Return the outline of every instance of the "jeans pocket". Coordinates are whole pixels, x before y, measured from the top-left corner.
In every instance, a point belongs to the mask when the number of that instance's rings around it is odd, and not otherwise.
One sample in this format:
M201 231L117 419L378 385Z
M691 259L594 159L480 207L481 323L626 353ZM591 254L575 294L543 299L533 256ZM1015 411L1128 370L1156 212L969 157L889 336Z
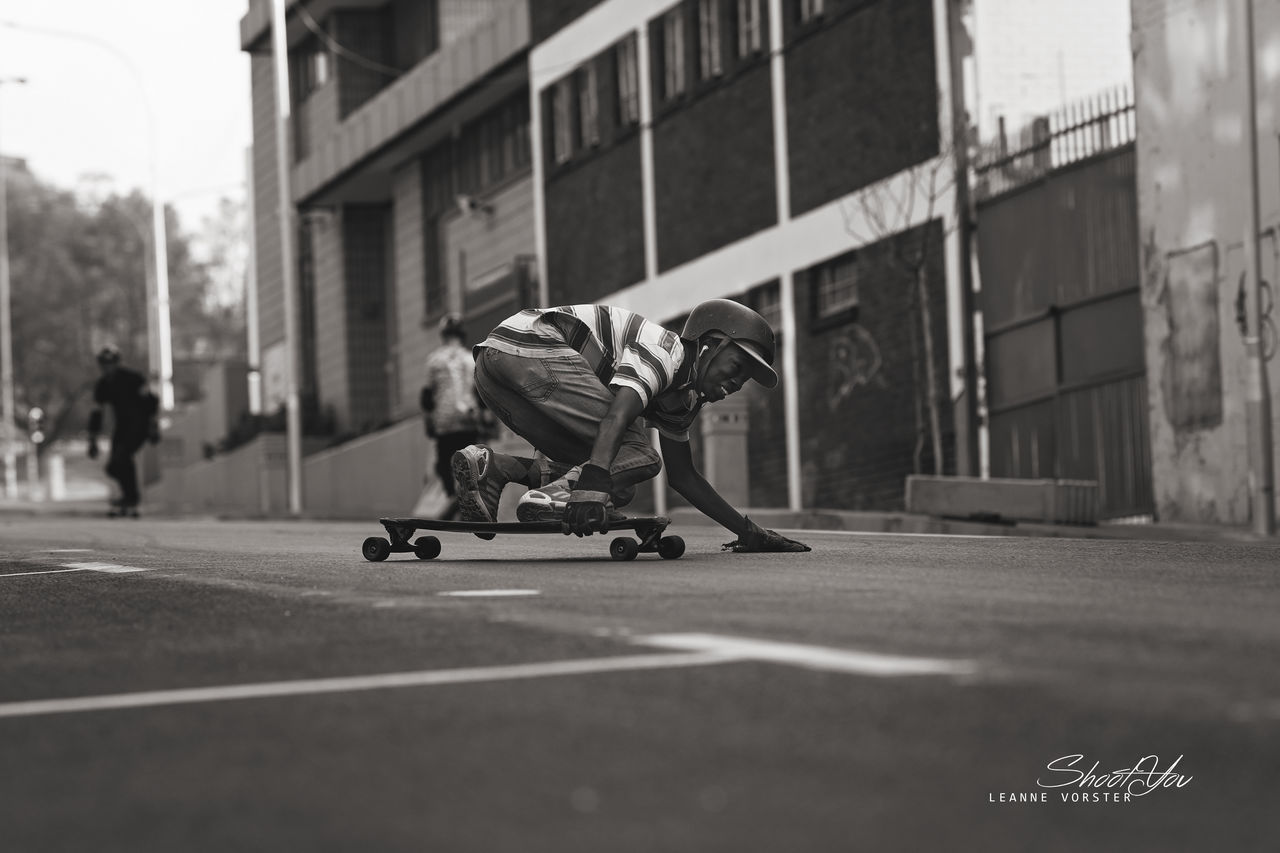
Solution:
M538 402L547 400L559 385L559 381L552 366L545 360L529 358L524 358L522 362L518 375L517 387L522 397L529 401Z

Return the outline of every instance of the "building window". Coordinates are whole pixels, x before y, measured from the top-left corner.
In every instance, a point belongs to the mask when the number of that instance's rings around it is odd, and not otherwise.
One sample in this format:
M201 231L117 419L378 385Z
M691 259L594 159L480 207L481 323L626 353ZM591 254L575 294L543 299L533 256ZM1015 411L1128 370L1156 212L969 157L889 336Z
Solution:
M572 154L571 93L568 79L554 83L551 92L551 104L553 140L553 156L555 164L562 164L568 161Z
M582 146L597 146L600 142L600 133L598 117L598 105L596 83L596 73L594 64L589 63L576 74L578 93L578 109Z
M824 10L824 4L823 0L799 0L799 19L800 23L807 23L822 15Z
M617 104L618 110L617 119L620 126L636 125L640 119L637 45L636 38L632 35L620 42L615 48L614 55L618 94Z
M698 27L699 67L700 79L707 80L722 73L719 7L719 0L699 0L697 9Z
M859 303L858 292L857 255L849 254L817 267L814 274L816 320L830 318L857 307Z
M737 53L739 58L746 57L761 50L762 39L759 0L736 0L736 11L737 31L736 35Z
M685 92L685 53L683 9L678 6L663 16L663 68L664 72L663 95L665 99L672 99Z

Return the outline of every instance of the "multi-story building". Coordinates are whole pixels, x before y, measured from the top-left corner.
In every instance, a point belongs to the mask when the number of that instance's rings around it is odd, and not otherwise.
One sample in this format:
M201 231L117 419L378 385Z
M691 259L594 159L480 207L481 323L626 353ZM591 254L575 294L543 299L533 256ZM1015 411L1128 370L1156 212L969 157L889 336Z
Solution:
M520 0L290 0L286 14L291 96L289 188L296 208L300 386L304 409L331 420L340 434L364 432L415 413L425 357L438 342L436 323L447 311L461 311L479 332L528 301L535 265L527 54L529 43L528 4ZM267 412L277 408L285 395L285 331L276 148L278 122L273 69L270 1L252 0L241 24L241 45L252 57L254 228L263 385Z
M783 381L775 393L749 392L748 459L750 505L861 509L900 507L907 473L954 469L955 426L953 411L963 365L959 253L951 190L949 69L946 2L935 0L550 0L533 4L530 62L538 255L544 302L608 301L674 326L698 302L715 296L739 299L762 311L780 333Z
M436 342L434 320L448 310L462 311L475 338L520 304L613 302L675 327L695 304L710 297L739 298L764 313L779 332L782 384L771 394L752 388L741 412L722 402L707 420L746 422L746 454L736 464L750 473L743 500L754 506L889 508L901 506L907 473L954 471L963 353L962 267L951 182L947 0L294 0L286 9L292 108L289 146L291 199L297 210L301 388L310 409L331 415L341 432L361 432L414 413L422 361ZM241 46L253 56L255 238L262 361L268 412L283 398L284 333L270 2L252 0L241 25Z

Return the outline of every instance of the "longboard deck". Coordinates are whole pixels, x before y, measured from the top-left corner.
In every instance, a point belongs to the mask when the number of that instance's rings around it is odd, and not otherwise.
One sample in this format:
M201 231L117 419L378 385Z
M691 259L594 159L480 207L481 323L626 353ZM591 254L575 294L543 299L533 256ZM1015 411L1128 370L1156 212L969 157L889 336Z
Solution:
M366 560L375 562L385 560L391 553L411 553L423 560L432 560L441 553L441 541L435 536L413 537L414 532L420 530L443 532L469 533L488 541L499 534L564 534L561 522L473 522L411 517L379 518L388 538L368 537L361 548ZM670 518L659 516L639 516L611 521L607 533L618 531L633 531L636 539L625 536L614 538L608 547L614 560L632 560L639 553L656 553L664 559L676 559L684 553L685 545L681 537L663 535L670 522Z
M474 522L407 517L378 519L381 524L416 530L420 529L447 532L504 534L546 534L551 533L564 534L560 521L533 522L505 521L493 522ZM637 530L657 527L664 528L670 524L670 518L658 516L638 516L610 522L608 528L610 532L617 530Z

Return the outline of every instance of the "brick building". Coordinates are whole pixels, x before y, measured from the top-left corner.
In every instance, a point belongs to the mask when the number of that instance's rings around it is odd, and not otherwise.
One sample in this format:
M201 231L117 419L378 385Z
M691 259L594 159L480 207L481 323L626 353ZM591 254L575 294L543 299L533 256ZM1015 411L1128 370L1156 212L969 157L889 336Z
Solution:
M447 311L461 311L477 335L530 299L535 264L527 57L529 42L528 3L517 0L289 0L286 19L292 104L289 143L291 196L297 212L298 295L300 387L305 415L317 415L341 433L360 433L415 414L423 362L437 341L436 322ZM283 401L285 332L275 140L278 124L273 67L270 1L252 0L241 24L241 48L251 54L254 146L252 164L256 269L265 411L275 410Z
M944 470L954 471L954 409L960 353L959 251L954 235L947 152L940 142L949 104L946 4L939 0L544 0L532 4L530 60L537 240L544 303L595 301L624 305L675 328L698 301L721 296L743 300L769 317L782 341L782 383L772 395L752 387L748 402L749 505L810 506L860 509L901 507L904 477L918 468L932 474L938 445ZM930 376L938 394L929 406Z

